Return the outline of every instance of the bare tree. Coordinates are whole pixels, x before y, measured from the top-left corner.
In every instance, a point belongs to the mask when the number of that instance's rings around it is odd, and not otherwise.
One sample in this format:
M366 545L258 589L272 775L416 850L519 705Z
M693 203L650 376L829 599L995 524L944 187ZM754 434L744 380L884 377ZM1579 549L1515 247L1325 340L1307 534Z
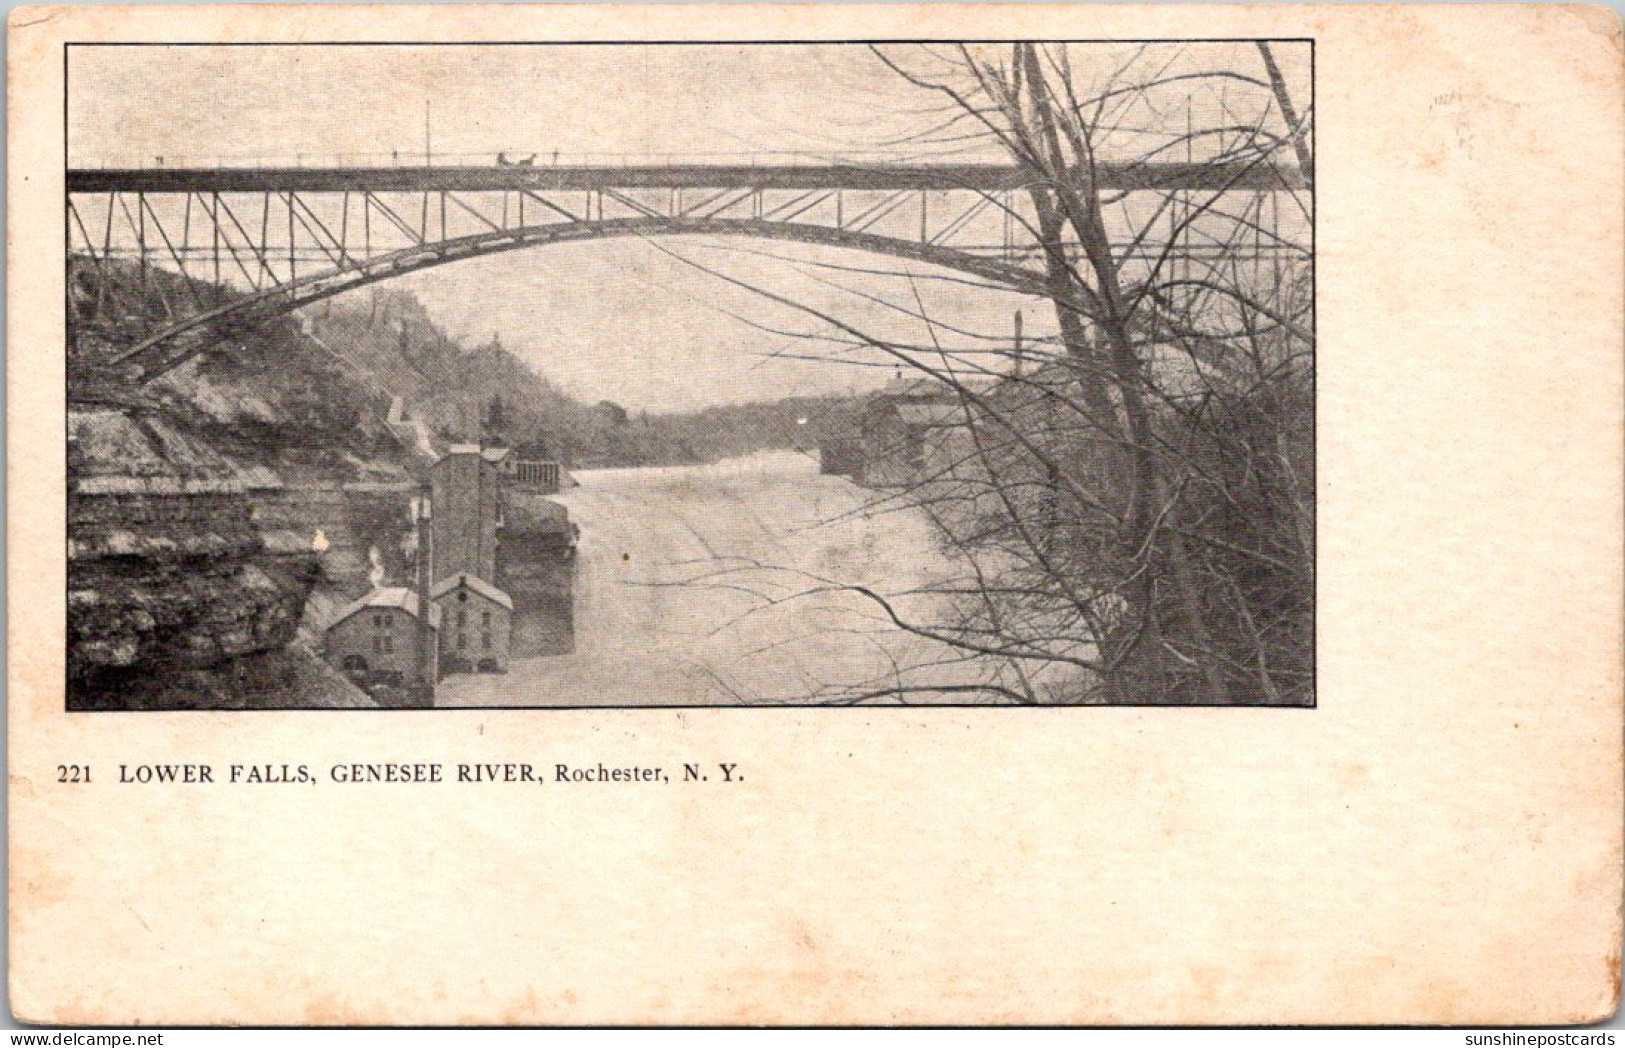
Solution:
M1202 67L1177 45L1144 45L1103 67L1102 55L1085 53L1090 75L1076 74L1072 47L1016 43L1007 56L959 48L912 56L876 52L900 77L948 99L975 133L995 141L1025 171L1031 208L1018 214L1038 242L1060 334L1056 358L1034 375L1004 378L997 393L966 399L963 424L986 490L974 493L962 468L954 476L973 509L939 516L962 548L998 550L1010 598L987 606L974 627L1054 654L1058 637L1095 647L1092 680L1108 701L1306 702L1312 672L1312 312L1307 245L1282 234L1280 199L1303 212L1312 173L1308 114L1295 107L1269 44L1259 43L1260 70ZM1102 165L1147 165L1172 158L1200 162L1208 189L1112 193L1096 177ZM1280 177L1269 193L1233 191L1263 171ZM1023 433L1020 443L999 439L1000 431Z
M983 672L978 686L999 698L1054 702L1301 704L1312 702L1314 560L1312 186L1312 103L1294 97L1272 45L1107 47L1021 43L998 49L943 45L874 50L878 60L937 103L927 129L893 144L902 148L998 151L1025 175L1019 197L990 199L1032 242L1055 332L1015 347L1005 333L954 328L929 310L908 273L913 302L864 294L865 299L915 320L926 337L908 342L876 336L828 312L724 274L716 274L820 321L818 333L777 332L820 344L805 355L847 361L855 349L884 355L931 387L912 414L930 450L907 485L877 492L872 509L905 508L930 515L960 574L937 583L933 617L908 614L892 596L850 586L848 592L875 605L886 628L908 630L940 647L925 669L970 657ZM898 668L891 679L841 683L830 690L840 700L930 687ZM1132 175L1172 163L1190 173L1177 188ZM819 578L804 593L826 595L839 583ZM1119 175L1110 189L1099 173L1108 166Z

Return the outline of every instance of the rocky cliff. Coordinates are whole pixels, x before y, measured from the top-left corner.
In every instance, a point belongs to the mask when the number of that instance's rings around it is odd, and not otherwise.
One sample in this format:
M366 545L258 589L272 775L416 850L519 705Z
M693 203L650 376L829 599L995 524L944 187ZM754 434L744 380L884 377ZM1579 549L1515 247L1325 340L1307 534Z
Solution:
M312 590L324 581L322 560L308 542L298 550L273 550L255 522L251 485L270 481L263 471L233 463L154 408L78 402L69 407L68 666L69 708L159 708L269 704L355 705L362 696L312 667L315 687L305 692L290 691L290 672L269 673L256 685L248 671L276 654L289 671L310 653L289 652Z

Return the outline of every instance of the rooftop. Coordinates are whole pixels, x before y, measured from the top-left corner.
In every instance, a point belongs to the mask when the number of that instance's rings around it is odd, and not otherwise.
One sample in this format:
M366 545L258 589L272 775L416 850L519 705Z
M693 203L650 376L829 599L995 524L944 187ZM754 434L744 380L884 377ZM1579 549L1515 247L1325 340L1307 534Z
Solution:
M329 629L360 612L371 609L384 610L400 610L416 618L418 614L418 598L414 592L404 587L379 587L361 599L342 608L329 625ZM438 628L441 616L438 607L431 605L429 619L430 628Z
M943 379L930 376L910 375L899 375L888 382L876 395L883 398L910 398L951 399L956 401L960 399L960 387L972 394L986 393L997 385L998 377L980 376L947 376ZM945 379L953 379L958 385L951 384Z
M434 585L431 590L431 598L437 600L460 587L465 587L512 611L513 607L512 600L504 591L473 574L464 572L447 578Z
M437 461L436 465L450 457L463 455L478 456L491 464L499 464L513 452L507 447L486 447L479 444L451 444L444 455Z
M944 426L965 425L979 413L973 405L962 405L958 403L911 403L897 406L897 412L905 424L913 426Z

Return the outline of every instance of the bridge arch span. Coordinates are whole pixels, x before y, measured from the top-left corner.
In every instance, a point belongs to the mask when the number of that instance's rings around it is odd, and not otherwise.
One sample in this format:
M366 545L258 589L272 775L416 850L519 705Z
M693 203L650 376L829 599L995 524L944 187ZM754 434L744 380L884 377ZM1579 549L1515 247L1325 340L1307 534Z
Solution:
M147 337L114 361L133 370L139 382L150 382L208 349L214 329L235 320L258 324L322 300L375 283L461 261L526 249L624 237L707 236L774 240L848 249L913 261L977 277L1000 289L1040 295L1045 293L1043 275L1014 264L939 245L829 226L748 218L671 218L660 216L633 217L549 223L489 231L412 246L252 292L222 306L177 321Z

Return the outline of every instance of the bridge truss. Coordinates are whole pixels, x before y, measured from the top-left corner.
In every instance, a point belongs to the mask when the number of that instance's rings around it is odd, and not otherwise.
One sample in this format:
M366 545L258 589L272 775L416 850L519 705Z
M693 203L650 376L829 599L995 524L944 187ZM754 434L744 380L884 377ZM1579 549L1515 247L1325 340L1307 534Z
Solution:
M98 281L97 310L115 264L158 292L166 317L159 328L136 337L113 361L141 383L156 378L246 327L364 285L456 261L526 248L608 238L672 236L751 237L864 251L964 273L993 287L1042 295L1046 284L1027 184L1017 168L993 165L859 167L672 165L667 166L77 169L67 172L68 259ZM1299 194L1305 180L1295 169L1186 163L1100 168L1095 176L1122 210L1124 235L1116 250L1126 266L1183 265L1246 263L1261 272L1306 255L1308 213ZM165 291L157 269L186 278ZM1215 220L1228 224L1223 236L1209 228Z

